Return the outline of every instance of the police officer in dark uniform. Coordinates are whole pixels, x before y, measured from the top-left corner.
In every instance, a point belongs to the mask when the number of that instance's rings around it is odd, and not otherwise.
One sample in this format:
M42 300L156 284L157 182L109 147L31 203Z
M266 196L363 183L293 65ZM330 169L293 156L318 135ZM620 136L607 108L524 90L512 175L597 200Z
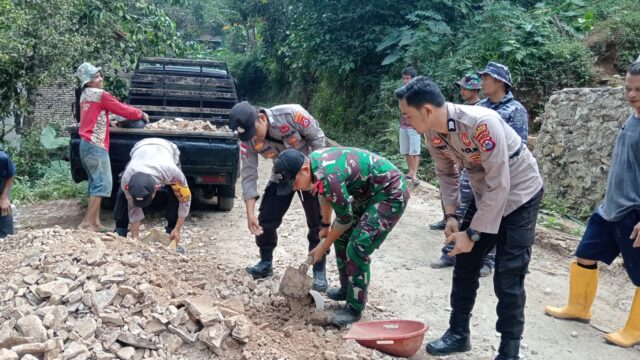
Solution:
M255 205L259 197L257 189L259 156L273 161L279 153L288 148L296 149L306 154L325 147L325 136L317 121L301 106L296 104L282 105L270 108L257 108L245 101L235 105L230 112L230 128L238 133L241 143L242 166L241 171L243 196L245 203L249 230L255 235L256 243L259 247L261 260L255 265L247 267L246 271L255 279L264 278L273 275L272 259L278 238L277 232L294 196L293 192L282 193L278 191L276 178L273 172L264 193L259 210L259 215L255 217ZM304 209L309 230L307 236L310 250L316 247L320 241L319 234L321 227L329 228L329 224L322 223L318 198L309 192L302 191L298 193ZM326 257L313 266L314 277L313 288L318 291L325 292L328 286L325 269Z
M486 254L496 245L496 270L494 276L494 288L498 300L496 329L502 336L496 360L517 360L524 327L524 310L526 299L524 282L531 256L531 250L535 237L535 226L542 195L542 181L535 159L516 132L495 111L481 107L447 103L437 85L427 78L417 77L396 91L401 110L414 128L428 137L427 147L435 163L447 219L445 233L448 242L455 242L454 250L448 255L457 257L453 274L449 328L441 338L428 343L426 352L438 356L471 350L469 324L479 285L480 272ZM476 201L469 205L474 217L460 226L455 213L459 203L459 172L457 164L466 169Z

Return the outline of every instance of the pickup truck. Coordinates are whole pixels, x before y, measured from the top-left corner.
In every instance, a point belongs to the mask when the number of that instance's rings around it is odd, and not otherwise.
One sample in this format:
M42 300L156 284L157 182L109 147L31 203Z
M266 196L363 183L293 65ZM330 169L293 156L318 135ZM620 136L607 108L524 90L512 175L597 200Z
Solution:
M228 125L229 111L238 100L235 82L228 71L226 63L217 61L161 58L141 58L138 62L131 81L127 103L148 113L151 123L163 119L180 118L186 120L205 120L219 127ZM209 205L216 196L218 208L227 212L233 208L235 194L235 186L239 172L239 143L236 135L231 132L162 130L110 127L110 148L109 152L114 183L111 199L103 199L105 207L113 207L119 184L119 175L124 169L130 158L130 151L136 142L149 137L159 137L175 143L181 152L180 160L182 169L187 179L195 200ZM78 123L67 128L70 134L70 164L73 181L78 182L88 179L80 161Z

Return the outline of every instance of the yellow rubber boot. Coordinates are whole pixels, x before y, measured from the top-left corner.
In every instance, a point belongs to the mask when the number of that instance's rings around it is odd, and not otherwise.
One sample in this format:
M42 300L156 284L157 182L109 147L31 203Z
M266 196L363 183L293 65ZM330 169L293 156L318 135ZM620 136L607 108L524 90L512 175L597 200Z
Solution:
M605 339L609 342L622 347L630 347L640 343L640 288L637 288L631 308L627 323L626 323L625 327L613 333L605 335Z
M578 265L577 262L572 262L570 269L570 285L568 305L563 307L553 307L549 306L545 307L545 314L562 319L572 320L587 323L591 320L591 307L595 297L598 284L599 273L597 269L586 269Z

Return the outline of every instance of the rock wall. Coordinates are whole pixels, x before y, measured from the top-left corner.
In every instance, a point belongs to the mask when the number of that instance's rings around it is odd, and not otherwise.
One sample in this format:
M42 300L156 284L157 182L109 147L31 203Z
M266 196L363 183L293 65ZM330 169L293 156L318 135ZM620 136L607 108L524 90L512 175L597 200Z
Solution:
M541 118L542 126L536 142L534 153L544 180L547 193L553 193L566 201L566 205L573 213L583 216L590 214L603 198L613 149L618 130L630 114L631 109L625 100L623 88L583 88L581 89L565 89L554 93L547 104Z

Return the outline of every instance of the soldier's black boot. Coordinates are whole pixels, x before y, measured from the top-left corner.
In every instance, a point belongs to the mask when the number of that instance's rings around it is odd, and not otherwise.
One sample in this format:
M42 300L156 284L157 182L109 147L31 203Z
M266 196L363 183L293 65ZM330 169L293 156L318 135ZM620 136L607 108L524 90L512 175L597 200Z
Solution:
M346 300L347 296L347 291L348 281L346 273L344 274L341 273L339 277L340 283L340 287L335 287L331 288L326 291L326 295L331 299L337 301L342 301Z
M471 349L469 323L470 319L470 315L463 316L459 316L452 313L450 320L450 327L441 338L428 343L425 350L430 354L437 356L443 356L455 353L468 351Z
M502 339L500 345L497 357L496 356L495 360L518 360L519 356L520 340Z
M357 322L361 319L361 311L359 311L349 304L346 305L332 314L331 321L332 325L339 327L343 327L350 324Z
M272 257L273 249L268 250L260 249L261 260L257 264L253 266L247 267L244 269L255 279L259 279L268 277L273 275L272 262Z
M326 292L328 287L328 283L326 275L326 255L322 260L317 263L313 265L313 282L312 289L322 293Z

